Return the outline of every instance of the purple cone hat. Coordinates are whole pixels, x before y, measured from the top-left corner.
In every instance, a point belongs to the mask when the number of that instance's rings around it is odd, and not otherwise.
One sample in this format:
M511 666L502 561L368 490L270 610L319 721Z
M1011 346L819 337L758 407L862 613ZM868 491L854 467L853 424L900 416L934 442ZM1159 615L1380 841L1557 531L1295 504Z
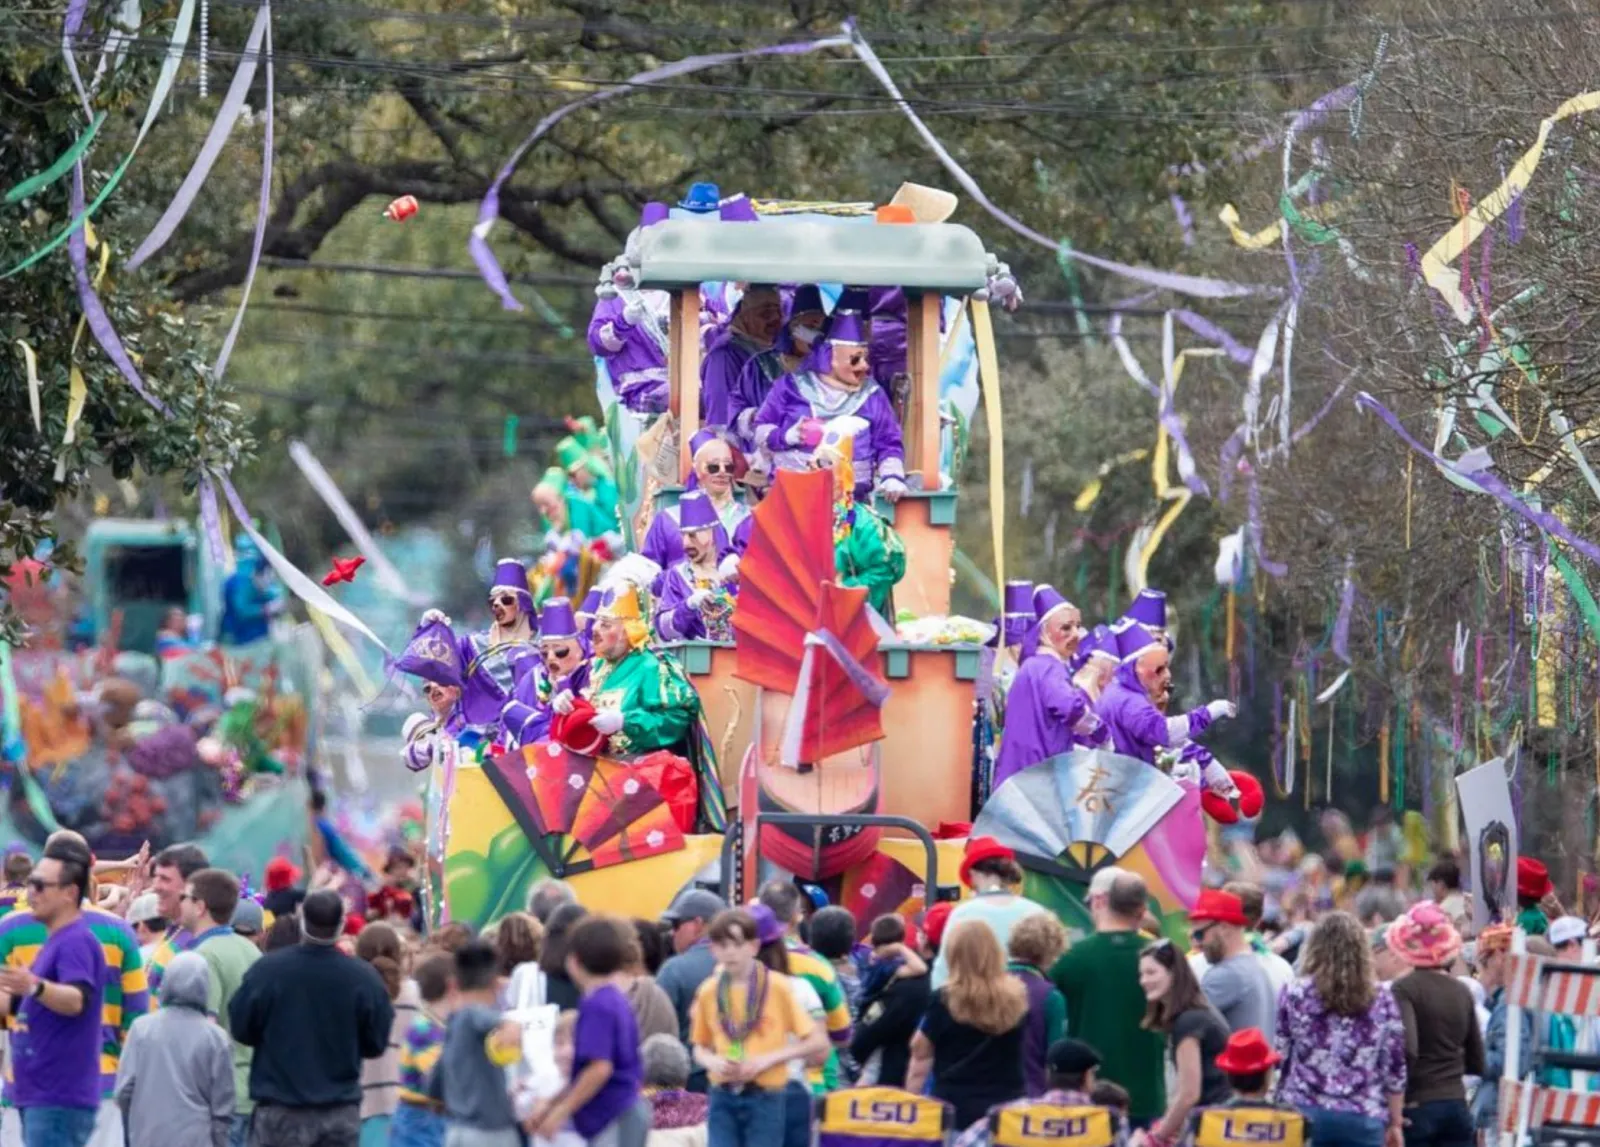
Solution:
M1026 581L1011 581L1006 584L1004 597L1003 612L1004 643L1009 647L1022 643L1028 629L1035 621L1032 605L1033 583Z
M825 338L827 342L841 345L860 346L868 345L866 330L860 312L852 310L838 310L832 315Z
M1167 601L1165 592L1152 589L1142 589L1124 614L1124 618L1133 621L1150 630L1163 631L1167 629Z
M579 636L577 623L570 600L563 597L548 599L540 615L540 640L571 640Z
M759 217L752 203L746 195L739 194L722 201L719 208L720 221L725 222L759 222Z
M1116 627L1113 631L1116 643L1116 652L1120 662L1127 663L1134 661L1144 653L1162 646L1143 625L1130 621Z
M1071 608L1072 604L1050 585L1046 584L1035 587L1032 596L1032 607L1035 620L1041 624L1060 608Z
M590 588L577 612L577 616L592 620L596 614L602 599L601 591L597 588Z
M691 458L698 456L699 452L707 446L720 441L725 441L722 436L717 430L706 428L698 431L690 440L690 448Z
M788 311L791 316L809 312L819 312L825 314L827 309L823 302L820 288L814 284L803 284L794 290Z
M680 530L687 531L712 528L721 524L715 507L704 493L690 492L681 497L678 505Z
M668 219L670 214L670 209L667 204L660 202L647 202L642 209L639 224L641 230Z
M493 597L495 591L501 589L511 589L517 594L521 608L531 619L534 613L534 606L528 584L526 568L523 563L514 559L502 559L496 563L494 578L489 588L489 596Z

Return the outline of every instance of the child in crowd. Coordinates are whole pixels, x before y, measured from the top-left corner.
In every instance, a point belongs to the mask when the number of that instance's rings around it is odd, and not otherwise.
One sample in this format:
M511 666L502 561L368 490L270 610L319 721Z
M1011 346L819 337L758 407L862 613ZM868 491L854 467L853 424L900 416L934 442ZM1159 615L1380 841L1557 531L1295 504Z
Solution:
M1093 1105L1108 1107L1121 1114L1124 1120L1128 1118L1131 1100L1128 1091L1118 1083L1107 1080L1097 1080L1089 1093Z
M454 957L446 952L425 956L412 972L423 1003L418 1014L406 1030L401 1047L399 1102L391 1124L391 1147L444 1147L445 1122L441 1106L428 1097L427 1082L442 1052L448 1018L452 1009L451 991L454 980Z
M690 1010L690 1028L696 1061L706 1069L711 1085L708 1122L710 1141L720 1147L780 1147L785 1137L787 1063L820 1055L828 1049L827 1035L796 1002L787 977L770 971L758 962L759 932L755 919L746 911L735 909L719 913L706 931L719 970L699 987Z
M929 964L908 946L906 922L898 914L886 914L872 921L868 937L873 957L861 979L862 1009L852 1035L851 1054L862 1064L858 1085L903 1086L909 1061L909 1043L926 1009L930 992L928 976Z
M33 861L27 852L17 845L12 845L6 850L2 871L4 883L0 888L0 918L11 911L25 898L27 880L33 870Z
M510 1096L505 1069L521 1057L521 1031L515 1023L503 1021L496 1005L498 986L498 957L493 947L475 939L462 946L455 954L456 1000L446 1028L443 1046L428 1085L427 1096L443 1107L451 1147L521 1147L522 1139Z
M1066 1006L1064 997L1049 978L1048 973L1067 948L1067 935L1061 922L1052 914L1040 912L1024 918L1013 927L1008 940L1010 973L1022 982L1027 992L1028 1014L1025 1020L1024 1071L1028 1095L1037 1097L1048 1087L1047 1053L1052 1045L1066 1036Z
M642 1147L650 1125L649 1107L639 1097L642 1074L637 1023L622 984L624 969L637 959L637 939L629 922L605 916L592 916L575 925L568 937L567 973L582 994L573 1031L573 1058L570 1081L565 1089L535 1112L528 1122L529 1129L542 1137L555 1137L570 1120L574 1131L595 1147Z
M1244 1028L1230 1035L1214 1062L1226 1077L1233 1096L1222 1107L1199 1108L1190 1116L1190 1140L1195 1147L1230 1147L1239 1142L1260 1143L1306 1142L1308 1138L1305 1116L1294 1107L1274 1103L1270 1097L1275 1065L1282 1060L1259 1028Z

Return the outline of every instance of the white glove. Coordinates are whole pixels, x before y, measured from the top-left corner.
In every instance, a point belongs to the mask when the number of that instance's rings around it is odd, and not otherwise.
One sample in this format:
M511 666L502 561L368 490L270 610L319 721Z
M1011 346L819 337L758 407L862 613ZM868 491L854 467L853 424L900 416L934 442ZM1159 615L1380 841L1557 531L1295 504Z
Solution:
M884 499L892 504L898 502L908 489L905 482L896 477L890 477L882 480L878 487L878 492Z
M740 555L730 552L718 563L718 575L725 581L737 578L740 564Z
M551 706L554 711L563 715L570 714L574 708L575 698L571 691L563 689L555 694L551 701Z
M622 313L623 319L631 326L637 327L646 319L647 309L642 301L636 296L625 304Z
M686 603L690 608L698 610L711 598L711 591L705 588L697 588L686 598Z
M792 448L801 445L801 431L800 424L796 423L785 431L783 435L783 441Z
M451 619L444 613L437 609L429 609L422 616L421 620L422 624L442 623L447 626L451 626Z
M1234 718L1237 714L1237 708L1233 702L1225 700L1213 700L1206 705L1206 710L1213 721L1223 718Z
M593 729L601 734L609 736L621 730L624 723L623 713L619 710L604 710L597 713L591 722Z

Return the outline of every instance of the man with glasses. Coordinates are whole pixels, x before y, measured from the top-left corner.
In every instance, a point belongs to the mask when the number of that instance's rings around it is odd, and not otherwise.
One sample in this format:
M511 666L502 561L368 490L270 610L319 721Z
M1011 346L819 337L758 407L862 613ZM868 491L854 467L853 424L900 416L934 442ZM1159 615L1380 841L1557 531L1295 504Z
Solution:
M502 710L501 725L509 743L517 745L531 744L548 738L552 716L551 699L564 692L575 698L589 683L589 648L580 633L570 599L554 598L545 603L540 619L538 646L541 668L522 677Z
M407 651L408 660L421 642L433 646L444 640L453 647L455 678L461 682L460 707L466 731L488 739L497 734L501 711L521 676L535 669L538 659L534 639L534 607L525 566L512 558L498 561L488 595L493 623L487 631L457 637L450 629L451 619L436 608L426 611Z
M24 1147L86 1147L95 1132L97 1115L102 1103L102 1020L107 964L102 946L85 918L84 901L89 893L92 856L81 840L55 839L28 880L30 913L47 934L28 968L10 963L0 971L0 1007L13 1017L14 1028L11 1045L12 1077L7 1094L21 1114Z
M1224 1017L1232 1033L1254 1028L1263 1032L1269 1041L1274 1037L1278 999L1264 967L1252 949L1246 934L1247 920L1241 897L1224 890L1203 890L1190 914L1193 944L1204 956L1208 966L1199 982L1208 1000Z
M735 489L736 463L733 448L720 430L702 428L690 441L692 473L687 490L703 493L710 501L736 555L744 553L753 527L752 511ZM664 569L685 557L680 524L681 506L661 508L651 519L639 552Z

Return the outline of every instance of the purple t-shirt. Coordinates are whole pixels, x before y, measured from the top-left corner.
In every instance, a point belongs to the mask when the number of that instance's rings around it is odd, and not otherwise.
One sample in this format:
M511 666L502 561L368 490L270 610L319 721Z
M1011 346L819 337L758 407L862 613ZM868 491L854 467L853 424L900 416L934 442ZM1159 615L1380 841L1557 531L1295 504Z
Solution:
M85 989L84 1009L75 1017L61 1016L31 997L21 1004L16 1029L12 1037L13 1083L9 1091L15 1106L97 1109L101 1103L102 998L106 964L101 944L82 916L50 934L30 967L35 975L51 983L79 985Z
M642 1075L637 1022L626 996L614 986L605 983L580 1000L574 1034L574 1079L590 1062L609 1061L613 1068L612 1075L593 1098L572 1115L573 1129L586 1139L593 1138L639 1101Z

